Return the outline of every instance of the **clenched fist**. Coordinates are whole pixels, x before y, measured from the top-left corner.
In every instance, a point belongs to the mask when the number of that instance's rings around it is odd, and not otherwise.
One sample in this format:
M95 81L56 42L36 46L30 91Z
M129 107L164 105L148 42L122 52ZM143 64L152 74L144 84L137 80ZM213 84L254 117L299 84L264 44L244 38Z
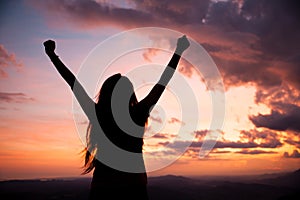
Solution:
M55 45L55 41L51 40L48 40L43 43L45 48L45 52L49 55L49 54L53 54L56 46Z
M183 36L179 38L178 37L177 44L176 53L180 53L179 54L183 53L183 51L185 51L190 45L190 43L185 35Z

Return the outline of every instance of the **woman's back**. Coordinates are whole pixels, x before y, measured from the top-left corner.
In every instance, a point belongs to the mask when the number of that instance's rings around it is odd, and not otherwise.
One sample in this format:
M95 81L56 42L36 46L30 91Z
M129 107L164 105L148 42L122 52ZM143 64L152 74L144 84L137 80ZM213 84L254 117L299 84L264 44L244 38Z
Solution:
M135 173L133 172L125 172L119 169L115 169L95 159L93 160L95 168L93 173L93 177L91 185L91 199L97 198L101 195L106 195L113 199L147 199L147 192L146 188L147 182L147 177L143 157L142 156L134 159L142 159L139 161L134 161L141 164L144 169L144 172ZM129 107L129 112L132 119L139 127L143 127L143 129L140 128L135 131L134 135L139 135L142 137L136 137L121 129L115 121L112 112L106 112L101 109L98 115L98 119L103 132L112 143L121 149L129 152L142 154L144 128L147 118L145 109L138 104ZM101 141L99 141L99 156L101 156ZM117 154L114 159L121 159ZM125 160L130 160L130 158L123 158Z

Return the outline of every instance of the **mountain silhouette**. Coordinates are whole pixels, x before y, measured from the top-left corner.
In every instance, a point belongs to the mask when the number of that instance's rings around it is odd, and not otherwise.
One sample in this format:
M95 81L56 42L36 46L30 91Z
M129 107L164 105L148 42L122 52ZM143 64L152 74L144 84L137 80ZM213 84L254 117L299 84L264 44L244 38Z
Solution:
M148 184L149 199L156 200L170 199L175 200L221 200L225 199L238 200L289 200L296 200L300 199L299 187L300 179L300 169L295 172L275 174L266 174L258 176L249 176L229 177L230 176L207 177L203 178L199 177L195 178L170 175L153 177L149 177ZM48 200L52 199L61 200L71 200L75 199L82 200L87 199L87 195L89 191L90 178L76 178L72 179L52 179L30 180L12 180L0 182L0 193L1 199L16 200L16 199L33 200Z

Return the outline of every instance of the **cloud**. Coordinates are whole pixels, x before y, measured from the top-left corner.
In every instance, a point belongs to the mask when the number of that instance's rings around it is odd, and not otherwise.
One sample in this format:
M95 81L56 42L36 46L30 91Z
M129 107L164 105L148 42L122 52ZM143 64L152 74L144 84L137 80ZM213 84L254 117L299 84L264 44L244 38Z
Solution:
M275 132L267 130L259 131L255 129L252 129L247 131L243 130L240 133L240 137L239 141L235 142L226 141L220 142L217 146L216 144L216 148L228 148L226 147L233 148L277 148L282 146L283 144L280 140L280 136ZM255 150L250 150L253 151Z
M240 133L240 141L244 142L248 142L259 143L263 146L269 146L272 148L274 148L282 145L281 141L280 143L280 138L278 134L275 132L267 130L259 131L255 129L252 129L248 131L242 130Z
M209 6L210 0L190 0L186 1L176 0L167 0L163 1L155 0L147 0L143 1L135 0L133 2L135 3L136 9L141 10L145 12L151 13L156 16L162 21L172 23L183 24L181 25L190 24L198 24L205 16L207 12Z
M171 143L167 141L165 142L160 142L156 145L165 146L170 144Z
M160 118L162 117L157 116L159 117L150 116L149 118L155 122L159 123L163 123L162 119Z
M8 52L3 45L0 44L0 78L6 78L8 77L8 73L5 70L5 68L12 67L18 70L21 68L22 68L23 64L19 61L16 58L15 54L11 53Z
M151 58L152 58L154 55L155 57L160 50L158 49L150 48L146 50L142 55L144 59L145 60L149 62L152 62Z
M293 145L298 148L300 148L300 141L296 141L293 139L289 139L291 138L284 140L284 142L288 144Z
M288 74L294 77L300 72L296 62L299 58L299 47L296 43L300 41L299 14L295 7L299 6L299 2L294 0L290 1L278 0L272 1L272 4L265 0L245 0L240 12L234 1L224 2L219 2L212 7L211 14L208 20L212 24L220 26L226 32L239 32L244 37L246 32L256 38L247 41L240 37L237 38L250 46L245 46L245 51L253 50L253 53L248 52L247 57L253 60L247 67L247 62L238 63L235 59L228 60L228 66L241 69L239 73L243 75L245 73L249 75L241 76L241 81L257 83L257 79L260 80L260 86L276 86L276 83L280 83L279 80L286 81L295 86L299 87L299 79L292 78L292 80L286 76ZM224 74L230 76L233 69L225 69ZM231 53L236 56L242 52L233 52L234 48L231 48ZM226 60L222 59L221 63L226 64ZM246 72L260 72L255 74ZM245 66L240 64L246 64ZM263 77L269 77L266 79Z
M248 117L256 127L263 127L268 128L272 130L287 131L299 132L300 128L299 122L300 118L300 91L286 84L284 84L279 88L273 88L269 90L258 90L256 93L256 103L262 102L270 108L271 112L268 114L263 114L259 113L258 115L252 115Z
M158 133L154 135L150 138L163 139L169 139L168 135L166 134L160 133Z
M279 110L272 110L270 114L264 114L266 115L261 114L254 116L250 116L250 119L256 127L263 127L275 130L284 131L289 130L300 131L300 123L299 125L300 117L300 107L292 104L281 104L279 108L277 105L278 109Z
M271 4L264 0L256 0L252 1L246 0L240 10L234 1L216 3L211 8L210 15L207 20L208 24L218 27L223 30L223 40L234 42L232 45L223 44L219 42L215 43L209 41L203 45L211 54L220 69L227 87L238 85L252 84L262 91L271 94L269 90L283 90L282 84L286 84L299 90L300 78L299 80L300 71L298 66L300 55L299 46L294 43L299 43L300 39L299 12L296 11L295 7L299 6L297 1L288 1L276 0ZM264 99L260 99L260 103L264 103Z
M291 152L290 156L288 152L284 152L283 156L286 158L300 158L300 153L296 150L294 150L292 154Z
M210 153L221 154L231 153L233 151L218 151L214 150Z
M200 149L191 147L189 148L185 151L184 156L190 158L199 158L199 150Z
M278 140L276 143L270 142L264 142L260 143L252 142L243 142L221 141L217 141L214 147L215 149L226 148L234 148L232 149L239 148L259 148L257 147L264 148L276 148L282 146L282 145ZM190 146L195 147L201 147L203 143L204 142L195 142Z
M232 153L237 154L251 155L266 154L278 154L277 149L283 146L280 136L275 132L267 130L261 131L254 129L247 131L241 131L239 140L233 141L228 140L224 137L225 133L221 132L223 136L217 141L211 141L215 144L212 149L210 153L215 154L228 154ZM204 143L204 139L207 134L210 130L199 130L194 132L195 136L195 141L179 140L172 141L168 140L162 141L160 140L152 146L156 147L164 148L164 154L167 155L170 151L170 155L183 153L186 158L199 158L199 153ZM168 139L166 134L161 135L159 133L157 139Z
M227 148L232 149L242 149L234 153L245 154L253 154L251 155L260 154L274 154L278 152L274 151L267 151L259 149L255 149L258 148L275 149L280 147L284 144L280 140L279 136L276 132L268 131L269 130L264 131L259 131L254 129L247 131L240 131L240 139L237 141L233 141L227 140L223 137L218 141L213 141L215 144L212 150L212 153L230 153L234 151L227 150ZM165 142L159 142L158 145L163 146L173 151L179 152L183 152L185 150L189 151L185 155L190 157L199 156L199 152L204 142L204 138L209 131L210 130L200 130L194 132L195 134L196 141L190 142L192 141L185 141L179 140L172 142L167 141ZM223 136L225 134L222 132Z
M13 103L23 103L35 101L35 99L31 97L28 97L26 94L22 93L12 93L4 92L0 92L0 102Z
M174 117L172 117L169 121L168 119L168 123L172 124L175 123L179 123L183 125L185 125L185 123L178 119Z
M63 22L70 22L76 26L88 28L96 28L100 26L111 26L131 28L136 27L143 24L147 25L148 23L153 21L153 16L149 13L135 9L118 7L110 4L88 0L84 1L80 0L71 1L65 0L56 0L44 2L34 0L30 1L31 5L43 11L47 17L53 20L53 13L67 20Z
M298 102L300 102L300 95L299 90L287 84L282 83L280 87L269 88L268 90L263 89L258 87L255 96L255 101L257 104L262 103L268 104L268 105L273 107L277 107L276 109L278 109L278 103L276 102L283 102L286 104L296 104L300 105Z
M197 140L198 141L202 141L206 135L211 131L207 130L196 130L198 131L194 131L195 137ZM223 134L222 131L221 134Z
M275 154L278 152L270 151L256 150L242 150L235 153L244 154L256 155L259 154Z
M194 70L194 66L184 59L183 60L182 58L181 63L178 70L179 70L179 72L188 77L191 77L195 72L198 73L198 72Z
M205 17L210 0L204 0L199 1L195 0L191 0L187 2L183 2L180 0L168 0L164 1L150 0L141 1L137 0L129 1L132 6L123 7L121 6L89 0L84 1L78 0L73 1L63 0L55 0L50 2L31 1L32 5L45 11L49 14L54 13L58 14L60 16L65 16L68 20L77 25L91 28L104 25L128 28L155 25L170 24L174 22L180 24L185 24L187 23L192 24L199 23L203 17Z
M267 0L246 0L242 1L230 0L226 1L192 0L185 1L179 0L146 0L142 1L134 0L126 1L126 6L93 1L89 0L83 1L79 0L69 1L54 0L52 1L31 1L31 5L42 11L47 16L50 23L55 23L61 27L88 28L92 29L104 26L115 27L125 30L136 27L155 26L170 28L185 33L201 44L205 48L216 63L224 81L226 88L244 85L251 85L257 88L256 103L262 103L273 110L270 114L260 114L256 116L249 116L250 120L258 127L263 127L275 130L294 130L299 131L299 126L294 122L299 120L298 108L294 112L276 108L275 104L279 102L299 106L296 102L300 102L300 70L299 66L300 58L300 15L298 11L299 0L275 0L271 3ZM183 62L183 67L178 69L189 77L194 70ZM144 53L144 59L151 61L151 54L155 55L153 51ZM7 75L4 71L0 71L3 77Z
M282 146L282 143L279 141L268 141L259 143L257 142L244 142L236 141L238 142L228 141L217 141L215 144L214 149L230 148L237 149L242 148L240 149L246 148L244 149L253 148L277 148ZM189 145L186 145L190 143L189 141L176 141L173 143L167 143L168 147L176 149L181 149ZM202 146L203 142L204 141L197 141L192 143L191 142L190 147L199 148Z
M164 1L154 0L149 0L139 1L135 0L127 1L128 6L110 4L88 0L84 1L78 0L71 1L63 0L55 0L53 1L31 1L31 4L51 16L50 20L56 21L55 16L59 17L61 20L63 15L67 20L66 24L70 23L80 28L83 27L92 28L104 26L113 26L125 29L136 27L153 26L161 26L185 32L191 36L206 47L218 64L226 83L230 85L253 83L262 86L278 86L282 81L286 81L292 84L300 86L298 76L300 72L297 64L300 58L299 47L298 42L300 41L299 14L295 8L299 3L295 0L288 1L280 0L274 0L271 4L264 0L226 1L192 0L182 2L181 0L168 0Z
M253 148L276 148L281 146L281 144L279 144L275 146L271 144L267 143L261 143L261 144L253 142L240 142L222 141L218 141L213 148L214 149L211 153L229 153L233 152L228 150L224 151L218 149L227 149L225 148L235 149L244 149L236 153L243 154L255 155L258 154L274 154L278 152L273 151L267 151L257 150ZM202 141L195 142L191 143L187 141L178 141L171 143L169 142L159 143L163 146L167 147L172 152L182 152L186 150L185 156L187 156L191 158L198 157L200 149L203 143ZM217 148L218 150L219 151L215 151ZM252 150L247 150L247 149L251 149ZM188 147L187 149L185 148Z

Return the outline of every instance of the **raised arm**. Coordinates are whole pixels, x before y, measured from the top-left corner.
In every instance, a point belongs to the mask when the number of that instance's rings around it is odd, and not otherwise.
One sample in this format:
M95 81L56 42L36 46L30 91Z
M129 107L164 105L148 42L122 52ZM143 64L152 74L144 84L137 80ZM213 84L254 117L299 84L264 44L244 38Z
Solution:
M92 116L94 116L95 110L95 105L94 101L90 98L86 92L83 87L73 74L64 64L55 53L55 42L51 40L49 40L44 42L45 50L46 53L49 57L51 61L52 62L59 73L68 84L71 88L75 96L83 110L89 119L91 121L96 118Z
M163 73L158 82L152 89L150 92L139 104L148 110L149 110L149 114L151 112L151 108L156 104L162 94L164 90L166 85L168 84L174 73L177 67L182 54L190 45L189 41L188 40L185 35L183 36L177 40L177 46L175 51L172 57Z

